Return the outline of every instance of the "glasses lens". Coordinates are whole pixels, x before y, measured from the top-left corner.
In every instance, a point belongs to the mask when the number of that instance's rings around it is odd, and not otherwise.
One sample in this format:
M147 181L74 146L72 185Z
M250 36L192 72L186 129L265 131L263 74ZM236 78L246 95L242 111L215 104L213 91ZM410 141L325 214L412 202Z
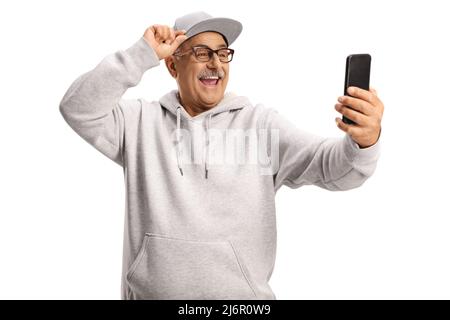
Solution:
M195 48L195 54L196 58L200 61L205 61L203 62L209 61L209 57L210 53L208 52L211 51L207 48Z
M195 55L197 59L198 60L204 62L208 62L212 56L214 52L210 49L208 48L204 48L200 47L202 48L194 48ZM226 63L231 61L232 60L233 52L231 49L225 48L217 51L218 56L220 61Z
M218 51L218 54L220 61L224 62L228 62L231 61L232 57L232 52L228 49L222 49Z

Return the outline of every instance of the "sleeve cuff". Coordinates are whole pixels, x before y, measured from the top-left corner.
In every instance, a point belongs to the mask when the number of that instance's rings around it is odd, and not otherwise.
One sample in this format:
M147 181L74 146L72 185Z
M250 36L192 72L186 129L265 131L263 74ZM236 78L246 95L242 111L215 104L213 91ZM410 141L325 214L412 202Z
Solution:
M375 144L369 147L361 149L357 143L346 133L344 138L344 142L345 146L344 147L345 153L348 158L351 162L365 163L372 162L378 160L380 154L381 148L381 134Z
M143 72L151 68L159 65L160 61L156 53L152 47L148 43L143 36L141 38L125 51L133 60L136 64L141 70Z

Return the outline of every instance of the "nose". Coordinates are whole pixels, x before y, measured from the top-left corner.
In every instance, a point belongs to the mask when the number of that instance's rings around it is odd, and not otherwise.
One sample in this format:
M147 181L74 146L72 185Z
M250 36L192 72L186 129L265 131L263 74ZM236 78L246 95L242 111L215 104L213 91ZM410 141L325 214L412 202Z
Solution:
M213 52L212 54L212 58L207 62L208 67L213 68L217 68L219 67L221 63L219 57L217 53Z

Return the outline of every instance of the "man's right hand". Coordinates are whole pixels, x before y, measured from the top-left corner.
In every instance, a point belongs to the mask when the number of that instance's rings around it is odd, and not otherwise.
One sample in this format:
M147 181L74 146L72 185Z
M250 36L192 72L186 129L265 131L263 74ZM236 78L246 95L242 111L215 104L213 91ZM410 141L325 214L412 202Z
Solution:
M184 30L180 30L176 31L172 28L168 26L155 24L148 28L146 30L143 36L148 43L154 50L158 56L160 60L161 60L173 54L180 44L187 39L187 36L183 35L187 32Z

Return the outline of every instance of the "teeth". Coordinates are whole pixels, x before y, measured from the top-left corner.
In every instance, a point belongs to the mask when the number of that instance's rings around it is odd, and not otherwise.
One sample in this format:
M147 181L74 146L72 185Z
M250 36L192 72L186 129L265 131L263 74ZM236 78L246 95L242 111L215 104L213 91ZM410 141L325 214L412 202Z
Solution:
M201 77L201 79L215 79L216 80L220 78L216 76L217 77L211 76L213 77Z

